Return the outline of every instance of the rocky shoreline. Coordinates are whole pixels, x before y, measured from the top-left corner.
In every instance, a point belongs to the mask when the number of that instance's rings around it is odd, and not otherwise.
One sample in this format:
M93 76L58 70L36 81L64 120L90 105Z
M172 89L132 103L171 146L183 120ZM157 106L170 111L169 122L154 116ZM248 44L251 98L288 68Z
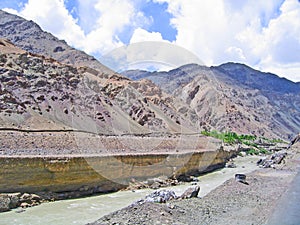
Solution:
M45 202L49 201L44 197L44 198L36 194L23 193L10 193L6 194L0 194L0 212L6 212L11 210L12 209L20 207L20 208L24 209L30 207L36 206L44 202ZM16 212L22 212L22 210L20 210Z

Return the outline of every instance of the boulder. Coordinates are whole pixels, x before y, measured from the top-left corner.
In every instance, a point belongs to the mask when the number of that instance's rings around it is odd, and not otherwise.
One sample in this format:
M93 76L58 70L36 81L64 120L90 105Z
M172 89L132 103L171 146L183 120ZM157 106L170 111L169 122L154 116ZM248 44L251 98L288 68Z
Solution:
M11 201L9 196L7 195L0 195L0 212L5 212L10 210L10 203Z
M244 184L249 185L249 184L246 180L246 175L244 174L235 174L235 179L236 181Z
M157 189L161 187L161 184L157 182L155 182L151 184L150 187L152 189Z
M161 203L165 203L170 200L174 199L178 198L177 197L174 191L166 190L159 190L154 192L149 195L147 195L144 201L145 202L150 202Z
M10 209L13 209L19 207L20 203L20 199L21 193L11 193L13 194L8 194L8 195L10 198L10 206L9 204Z
M31 199L36 202L40 202L41 201L41 197L35 194L31 194Z
M29 204L31 204L32 203L31 194L25 193L22 195L21 194L20 201L21 203L25 202Z
M10 194L0 194L0 212L10 211L8 210L13 209L19 207L20 203L20 199L21 193L12 193Z
M197 186L191 187L186 190L180 197L181 199L185 199L197 197L200 190L200 186L198 184Z
M278 151L280 152L276 152L270 156L266 158L258 160L257 163L258 166L264 168L273 168L276 164L280 164L284 162L285 156L286 158L287 152L285 151Z

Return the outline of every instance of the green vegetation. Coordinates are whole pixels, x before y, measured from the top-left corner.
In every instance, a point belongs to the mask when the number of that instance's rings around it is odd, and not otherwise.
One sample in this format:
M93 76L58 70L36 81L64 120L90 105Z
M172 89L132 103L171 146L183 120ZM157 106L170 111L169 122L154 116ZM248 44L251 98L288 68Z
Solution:
M208 136L214 137L221 140L226 143L230 144L243 143L250 146L251 144L255 144L249 141L254 141L256 138L256 136L250 135L244 135L246 134L239 135L234 132L224 132L224 133L213 130L214 131L202 131L201 134Z
M250 148L250 150L246 151L246 154L251 155L267 154L270 154L270 152L263 148L257 148L259 149L254 148Z
M280 139L270 139L263 137L259 137L262 139L270 143L280 143L289 144L287 142Z
M280 143L287 143L282 140L278 139L270 139L263 137L258 137L253 135L249 135L243 134L239 135L234 132L219 132L215 130L211 131L202 131L201 134L206 136L210 136L221 140L225 143L231 144L243 144L247 146L249 146L249 150L245 151L248 154L254 155L263 154L270 154L270 152L266 149L262 147L256 142L254 141L259 139L267 143L273 144Z

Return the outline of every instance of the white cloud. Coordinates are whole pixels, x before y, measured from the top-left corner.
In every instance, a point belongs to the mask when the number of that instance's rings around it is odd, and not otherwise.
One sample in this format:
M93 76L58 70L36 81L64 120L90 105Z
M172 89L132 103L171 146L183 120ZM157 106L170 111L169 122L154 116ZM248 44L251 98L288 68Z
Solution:
M270 72L280 72L280 75L287 76L291 79L293 73L300 74L300 67L298 62L300 62L300 1L294 0L254 1L250 0L240 1L218 0L203 1L193 0L153 0L159 3L168 3L168 10L173 16L171 23L178 31L175 43L197 54L199 58L209 65L215 65L229 61L235 61L249 64L251 66L265 70L271 70Z
M130 44L138 42L149 41L165 41L162 36L161 33L157 32L148 32L147 30L140 28L136 28L138 29L135 29L131 38L130 43Z
M243 62L260 69L292 78L293 73L300 75L300 4L298 0L272 0L260 1L246 0L242 1L236 0L151 0L155 3L168 3L168 12L172 14L171 25L178 31L174 43L194 53L207 65L217 65L229 61ZM78 20L73 18L66 8L63 0L29 0L18 14L28 19L34 20L44 29L65 40L73 46L94 55L98 56L124 44L120 39L120 34L125 32L134 33L128 40L132 43L146 41L164 41L160 32L148 32L146 28L151 22L151 17L147 18L138 10L143 1L127 0L78 0ZM17 13L9 8L5 10L9 12Z
M269 23L263 28L257 24L253 26L249 26L238 34L237 38L243 46L248 46L247 52L253 60L259 61L256 66L263 70L272 72L287 77L292 80L296 81L300 81L300 27L300 3L296 0L286 0L280 8L280 13L276 18L270 19Z
M240 58L238 59L243 60L247 59L245 57L242 49L234 46L231 46L229 47L224 51L233 57L234 58Z
M85 50L90 53L95 53L95 46L98 46L98 50L96 47L96 52L101 53L108 51L124 44L118 39L117 33L122 31L125 26L130 24L136 12L134 7L130 1L124 0L112 0L108 1L104 0L98 0L93 7L97 11L98 17L96 21L91 25L95 28L91 32L86 35L87 44L85 44ZM85 5L86 1L81 0L80 3Z
M37 22L42 28L55 34L59 38L67 40L68 43L74 46L81 46L82 44L81 42L84 38L84 34L82 30L76 23L77 21L73 19L73 18L69 13L67 9L65 8L63 0L29 0L25 5L23 9L19 13L20 15L26 18Z
M28 0L24 7L18 13L10 9L6 9L6 11L17 14L27 19L30 19L38 23L43 29L52 33L59 38L67 41L70 45L83 50L90 54L93 54L98 56L119 46L124 45L117 35L127 26L137 27L139 25L149 23L142 13L135 9L134 1L130 0L92 0L88 1L84 0L78 0L78 8L79 21L73 18L69 11L67 10L63 0ZM82 27L80 26L89 26L87 27Z
M17 10L9 8L3 8L2 10L7 12L11 14L19 15L19 12Z
M264 72L270 72L276 74L281 77L284 77L295 82L299 82L300 80L300 63L288 64L278 64L274 63L266 65L261 65L255 68Z

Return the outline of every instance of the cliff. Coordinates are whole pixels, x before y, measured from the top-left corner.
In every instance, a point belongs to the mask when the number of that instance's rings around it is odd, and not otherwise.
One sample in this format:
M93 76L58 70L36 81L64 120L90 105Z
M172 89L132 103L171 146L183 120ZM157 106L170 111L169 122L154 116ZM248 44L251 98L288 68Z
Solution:
M146 181L147 179L161 176L174 177L196 175L224 166L226 161L237 152L231 151L226 151L220 149L214 151L210 150L194 152L193 153L149 154L116 155L112 156L90 156L66 157L62 156L54 157L33 157L27 156L19 157L15 156L9 157L0 157L0 192L50 192L61 193L58 198L78 197L98 193L103 193L118 190L127 186L132 181Z

